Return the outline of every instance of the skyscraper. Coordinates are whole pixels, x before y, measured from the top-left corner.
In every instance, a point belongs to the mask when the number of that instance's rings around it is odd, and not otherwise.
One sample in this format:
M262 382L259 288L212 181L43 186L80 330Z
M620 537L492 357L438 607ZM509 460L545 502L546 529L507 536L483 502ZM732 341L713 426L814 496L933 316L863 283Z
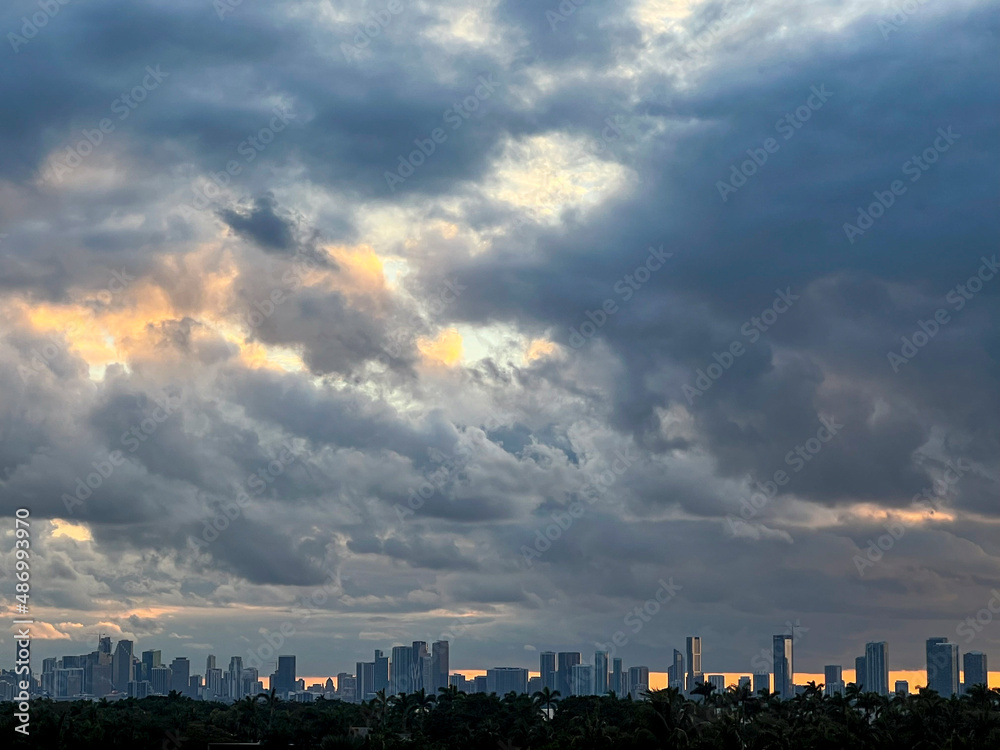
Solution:
M520 695L527 691L528 669L513 667L497 667L487 670L485 692L494 693L501 697L510 692L514 692Z
M432 665L433 683L430 689L436 696L439 689L448 687L448 678L450 673L449 658L449 642L445 640L440 640L433 643L432 648Z
M582 658L580 652L559 652L557 655L557 688L563 697L571 695L571 690L570 679L572 666L582 663Z
M107 636L99 635L99 647L98 649L99 653L112 654L111 640L111 636Z
M673 659L667 670L667 687L672 687L684 690L684 657L682 653L676 649L673 649Z
M974 685L980 684L988 686L988 678L987 657L985 653L976 651L972 651L963 654L963 692L968 692L968 689Z
M649 689L649 669L645 666L635 666L628 669L628 681L627 692L632 696L633 700L641 698L643 693Z
M864 656L860 656L855 658L855 684L859 690L863 690L867 691L868 687L866 684L866 665Z
M235 700L240 700L244 696L242 679L243 667L242 657L235 656L230 659L229 669L225 677L225 681L228 687L227 692L229 697Z
M927 666L928 688L934 690L943 697L948 698L959 692L959 648L957 644L950 643L944 638L937 637L926 640L927 654Z
M375 693L384 690L388 691L390 686L389 677L390 673L389 658L383 654L381 650L376 649L374 652L374 683L373 687Z
M883 696L888 696L890 692L889 683L888 649L887 642L870 642L866 644L865 663L865 691L873 692Z
M293 655L278 655L276 674L276 683L270 686L276 690L279 695L289 693L295 690L296 684L296 657Z
M414 641L412 644L412 655L410 680L411 688L409 692L414 692L425 687L423 678L425 669L424 660L429 654L426 642L422 641Z
M170 692L171 678L171 672L169 667L165 666L152 667L151 674L151 688L153 693L159 695L166 695Z
M845 687L843 680L843 673L841 665L826 665L824 668L824 695L829 696L843 694Z
M590 695L594 695L594 669L591 665L578 664L571 666L570 679L570 694L575 696Z
M190 668L190 661L185 657L177 657L170 663L171 677L171 684L170 689L182 695L188 695L189 688Z
M792 635L773 635L773 658L774 692L786 700L794 697L793 679L794 675L793 652L793 640Z
M612 661L611 688L619 698L623 697L627 691L626 681L626 677L623 671L623 664L621 658L615 657Z
M770 673L765 672L761 673L754 673L753 678L753 690L754 694L760 693L761 689L770 693L770 689L771 677Z
M686 638L687 664L687 680L686 689L690 692L696 685L696 681L701 680L702 674L702 649L701 638L697 636L690 636Z
M540 674L543 688L548 688L553 691L557 689L556 668L556 654L550 651L540 652L539 658Z
M391 664L390 687L392 694L413 693L413 658L414 648L406 646L394 646L391 652Z
M160 650L145 650L141 656L141 674L139 677L143 680L151 680L151 671L153 667L162 665Z
M375 694L374 685L375 662L356 662L355 689L355 699L359 702L365 700L369 700L371 695Z
M596 651L594 659L593 682L593 694L598 695L605 695L609 690L609 652L605 651Z
M133 681L134 677L133 656L133 642L130 640L118 640L113 658L112 665L112 678L115 689L121 692L125 692L129 682Z
M206 659L206 678L208 673L208 672L217 668L216 659L216 655L208 655Z

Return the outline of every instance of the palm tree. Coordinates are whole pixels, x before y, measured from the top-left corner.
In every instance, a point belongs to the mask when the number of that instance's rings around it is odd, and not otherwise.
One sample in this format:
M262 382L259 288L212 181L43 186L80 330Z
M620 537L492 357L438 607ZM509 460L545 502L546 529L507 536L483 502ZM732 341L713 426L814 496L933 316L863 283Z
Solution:
M553 691L547 685L540 690L534 693L532 698L536 708L540 709L544 709L544 714L546 719L551 718L552 714L550 710L554 708L556 702L561 695L558 690Z

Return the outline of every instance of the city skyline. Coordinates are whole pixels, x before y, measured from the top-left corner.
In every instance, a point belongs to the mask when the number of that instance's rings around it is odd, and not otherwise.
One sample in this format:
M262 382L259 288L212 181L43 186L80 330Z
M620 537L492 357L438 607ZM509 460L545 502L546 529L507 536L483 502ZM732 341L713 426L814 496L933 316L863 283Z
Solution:
M888 693L932 662L934 682L948 692L1000 651L1000 333L1000 225L995 202L1000 139L996 1L726 0L475 0L251 3L234 0L147 2L16 0L0 6L4 108L0 120L0 604L0 662L10 666L30 642L34 665L75 653L104 686L146 674L159 691L197 675L237 693L275 673L284 690L293 671L403 688L463 670L507 686L534 672L554 689L729 680L778 673L783 693L831 665Z

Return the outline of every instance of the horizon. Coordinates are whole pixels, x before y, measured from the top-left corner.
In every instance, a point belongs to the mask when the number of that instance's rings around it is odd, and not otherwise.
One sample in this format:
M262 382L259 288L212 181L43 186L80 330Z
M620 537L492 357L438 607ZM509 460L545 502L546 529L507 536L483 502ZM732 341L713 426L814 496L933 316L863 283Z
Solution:
M796 665L851 667L873 642L868 680L883 683L881 665L924 668L930 637L1000 660L1000 153L999 3L989 0L616 0L448 0L132 1L11 0L0 8L0 88L8 105L0 116L0 607L0 696L15 690L15 670L104 635L201 660L208 654L294 653L307 673L348 673L394 643L447 640L456 665L538 665L538 653L561 643L664 669L693 632L703 640L705 662L732 676L773 668L773 634L790 636ZM83 684L63 672L60 692L107 685L105 657L95 657ZM116 685L135 681L122 661Z

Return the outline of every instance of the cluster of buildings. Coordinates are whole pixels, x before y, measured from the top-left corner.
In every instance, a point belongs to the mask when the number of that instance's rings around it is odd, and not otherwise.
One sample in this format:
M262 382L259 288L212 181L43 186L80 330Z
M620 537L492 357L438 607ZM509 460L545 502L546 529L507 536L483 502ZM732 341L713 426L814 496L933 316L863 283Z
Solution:
M355 673L338 673L336 683L331 679L307 687L296 675L296 656L278 654L268 684L282 699L308 702L320 697L360 703L383 691L388 695L420 691L433 694L450 685L465 693L534 693L548 689L563 696L617 694L639 699L650 686L648 666L623 667L622 658L611 658L609 651L595 651L592 664L584 664L581 652L540 652L538 675L532 676L527 668L513 666L495 667L474 678L450 673L448 641L421 642L392 647L390 655L375 649L373 661L356 663ZM232 656L226 669L217 666L215 655L208 655L203 674L195 674L187 657L176 657L168 664L163 663L160 650L146 650L136 657L132 640L119 640L113 651L110 637L100 636L97 650L85 655L43 659L41 674L35 677L34 693L58 700L139 698L176 692L195 699L231 702L266 692L257 667L245 666L242 657ZM943 696L959 695L975 684L988 684L987 656L977 651L965 653L960 670L958 645L941 636L926 640L927 686ZM793 636L776 634L772 640L772 669L738 677L738 686L756 693L763 689L789 699L806 688L794 683ZM675 649L667 671L667 685L690 696L703 683L724 691L727 679L721 674L704 674L702 663L702 642L700 636L688 636L685 654ZM890 695L888 643L867 642L864 655L855 658L855 683L862 691ZM828 665L823 669L826 695L843 694L846 688L841 665ZM15 682L13 672L0 672L0 701L13 699ZM896 681L891 691L905 695L910 691L907 681Z

